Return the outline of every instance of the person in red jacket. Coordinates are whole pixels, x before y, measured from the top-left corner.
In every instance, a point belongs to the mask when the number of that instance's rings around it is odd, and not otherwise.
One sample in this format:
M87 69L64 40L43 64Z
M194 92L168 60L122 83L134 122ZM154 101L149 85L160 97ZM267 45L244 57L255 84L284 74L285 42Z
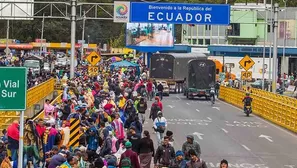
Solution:
M157 103L161 110L162 111L163 110L163 106L162 102L161 102L159 97L157 95L155 98L155 102Z
M153 84L150 79L149 81L148 79L147 86L148 98L151 102L153 95L152 96L153 91L152 93L153 89Z
M139 164L138 154L136 152L132 151L132 143L128 141L125 144L126 150L121 156L119 166L119 168L131 167L136 168L140 168L140 162ZM128 164L127 160L130 160L131 165L126 165Z

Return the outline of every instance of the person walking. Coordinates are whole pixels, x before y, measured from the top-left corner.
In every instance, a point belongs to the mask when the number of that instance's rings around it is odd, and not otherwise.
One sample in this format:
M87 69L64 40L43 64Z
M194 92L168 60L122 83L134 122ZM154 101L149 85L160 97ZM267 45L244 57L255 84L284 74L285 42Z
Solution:
M169 167L170 168L185 168L186 166L187 161L184 159L184 153L182 151L178 150L175 155L175 159L171 163Z
M223 159L220 164L220 168L228 168L228 161L224 159Z
M141 139L139 144L138 151L139 155L140 163L141 168L150 168L151 160L153 156L154 158L154 145L149 133L146 129L143 134L143 138Z
M141 123L144 124L145 120L145 113L147 109L147 103L143 97L142 97L137 105L138 116Z
M207 168L206 162L199 157L197 153L196 153L194 149L190 149L188 153L190 157L190 162L189 160L186 164L186 168Z
M184 152L186 160L189 160L190 159L190 155L189 152L191 149L195 151L198 157L200 157L201 153L201 151L200 146L198 142L194 141L194 136L190 135L187 136L187 141L185 142L184 143L182 147L182 151Z
M140 168L140 166L138 156L136 152L132 151L132 143L128 141L125 144L126 151L122 154L120 159L119 168Z
M157 148L156 153L154 157L154 162L155 168L164 167L169 167L171 163L172 163L175 158L175 151L173 147L169 144L169 137L165 136L164 139L163 143Z
M161 142L164 136L163 136L165 131L167 127L167 121L163 115L161 111L159 111L157 115L157 117L154 121L154 122L153 126L156 132L157 137L158 145L161 145Z
M164 88L161 82L160 81L157 87L158 95L158 97L159 95L161 102L163 98L163 94Z
M147 84L147 88L148 96L149 101L152 101L153 95L153 84L151 80L148 80Z

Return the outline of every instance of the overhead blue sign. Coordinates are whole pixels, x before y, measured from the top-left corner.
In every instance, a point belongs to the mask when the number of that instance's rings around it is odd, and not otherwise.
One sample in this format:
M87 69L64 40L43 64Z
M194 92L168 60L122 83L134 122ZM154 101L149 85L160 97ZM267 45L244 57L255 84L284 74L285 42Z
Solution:
M196 24L219 25L229 25L230 21L230 5L226 4L197 4L175 3L151 3L135 2L131 2L130 11L130 22L143 23L161 23L184 24Z

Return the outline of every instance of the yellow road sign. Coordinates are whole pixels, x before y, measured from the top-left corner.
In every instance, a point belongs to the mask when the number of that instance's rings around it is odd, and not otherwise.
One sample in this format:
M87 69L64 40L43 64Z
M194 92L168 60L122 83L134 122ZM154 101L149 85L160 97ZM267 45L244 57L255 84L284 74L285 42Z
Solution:
M88 62L93 66L94 66L101 60L101 56L97 53L94 51L90 53L87 57Z
M91 76L98 76L99 67L95 66L88 66L88 75Z
M256 63L247 55L239 61L239 63L243 68L244 69L247 71Z
M252 72L250 71L242 71L241 74L241 79L243 80L247 80L248 81L252 80Z

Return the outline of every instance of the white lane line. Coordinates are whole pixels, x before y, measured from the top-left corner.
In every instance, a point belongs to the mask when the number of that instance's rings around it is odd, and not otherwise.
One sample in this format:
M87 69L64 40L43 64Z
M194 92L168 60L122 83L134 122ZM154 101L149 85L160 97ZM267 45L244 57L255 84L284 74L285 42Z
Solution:
M175 97L180 100L182 99L178 96Z
M241 146L244 147L246 150L251 151L247 146L243 145Z
M268 121L267 121L264 119L256 115L252 115L254 116L260 120L266 123L267 124L268 124L278 129L278 130L282 130L281 131L286 133L290 135L295 138L297 138L297 135L287 130L286 129L272 123ZM219 100L220 102L224 104L239 110L241 113L243 110L237 107L227 103L223 101Z
M226 129L222 128L220 129L226 133L228 133L228 131Z
M209 117L207 117L208 120L213 120Z
M191 104L187 103L185 104L189 105Z
M216 109L220 111L220 108L218 107L212 107L212 108Z
M195 110L198 112L200 112L200 110L198 109Z

